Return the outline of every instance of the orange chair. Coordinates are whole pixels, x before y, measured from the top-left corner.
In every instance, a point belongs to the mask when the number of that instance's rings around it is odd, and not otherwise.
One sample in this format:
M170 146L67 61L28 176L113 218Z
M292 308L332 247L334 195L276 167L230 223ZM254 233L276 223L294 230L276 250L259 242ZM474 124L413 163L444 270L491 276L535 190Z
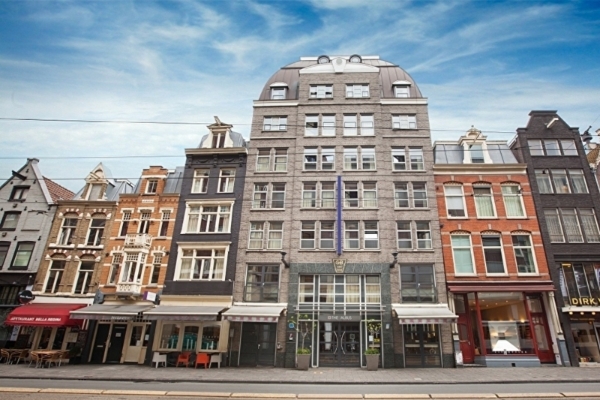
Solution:
M210 355L207 353L197 353L196 356L195 367L196 369L199 364L204 364L205 369L208 368L208 367L210 363Z
M186 367L186 369L189 365L190 361L191 352L181 352L178 356L178 357L176 365L177 368L180 364L184 364Z

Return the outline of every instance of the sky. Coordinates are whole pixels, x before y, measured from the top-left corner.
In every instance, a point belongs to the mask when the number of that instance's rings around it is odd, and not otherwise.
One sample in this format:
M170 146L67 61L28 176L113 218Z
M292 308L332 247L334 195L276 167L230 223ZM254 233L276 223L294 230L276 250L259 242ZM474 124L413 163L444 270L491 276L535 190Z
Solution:
M254 0L184 1L120 0L90 1L0 0L0 183L5 181L31 157L39 158L41 173L75 192L84 185L84 178L100 161L112 171L113 177L137 181L143 168L158 164L171 169L184 164L184 149L197 147L215 115L248 138L254 102L272 73L304 56L335 55L376 55L407 70L428 100L432 140L456 140L473 125L493 140L511 140L517 128L526 126L530 110L556 110L571 127L600 129L600 1L461 1L313 0L262 1ZM96 121L115 121L110 123L34 121L30 119Z

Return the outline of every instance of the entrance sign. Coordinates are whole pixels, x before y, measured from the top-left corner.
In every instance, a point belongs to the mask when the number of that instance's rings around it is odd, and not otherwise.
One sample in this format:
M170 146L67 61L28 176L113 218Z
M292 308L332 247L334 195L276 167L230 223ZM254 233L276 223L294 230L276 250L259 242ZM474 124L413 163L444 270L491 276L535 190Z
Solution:
M324 322L358 322L362 320L361 315L357 313L358 314L327 314L321 313L319 316L319 321Z
M18 295L18 299L21 304L27 304L36 298L30 290L22 290Z
M337 258L332 260L335 272L338 273L344 273L347 260L345 259Z

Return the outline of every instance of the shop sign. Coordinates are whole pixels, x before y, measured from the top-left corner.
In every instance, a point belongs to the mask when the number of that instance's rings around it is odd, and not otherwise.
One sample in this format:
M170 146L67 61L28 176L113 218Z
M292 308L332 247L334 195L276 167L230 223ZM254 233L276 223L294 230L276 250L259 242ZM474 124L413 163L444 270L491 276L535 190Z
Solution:
M358 322L362 320L360 314L325 314L321 313L318 319L322 322Z
M589 306L600 306L600 298L588 297L571 297L570 300L570 304L574 306L580 306L584 305Z
M59 323L63 321L61 317L35 317L15 316L11 316L13 317L9 317L8 322L13 323L20 323L24 322L31 323L52 322L54 323L59 322Z
M36 298L30 290L22 290L18 295L18 299L21 304L26 304L30 302Z
M345 259L337 258L332 260L335 272L336 273L344 273L345 268L347 260Z

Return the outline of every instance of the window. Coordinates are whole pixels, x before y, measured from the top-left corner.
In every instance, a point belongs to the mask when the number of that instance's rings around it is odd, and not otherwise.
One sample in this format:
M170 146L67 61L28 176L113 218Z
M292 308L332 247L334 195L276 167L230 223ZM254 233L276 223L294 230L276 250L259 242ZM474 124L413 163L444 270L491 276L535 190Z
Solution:
M186 213L184 221L184 233L230 233L230 223L232 207L232 203L224 203L216 204L187 204Z
M569 156L577 156L578 152L574 140L560 140L546 139L544 140L528 140L528 144L531 156L562 156L560 155Z
M67 217L63 219L61 230L58 237L58 245L71 245L73 236L77 225L77 217Z
M344 148L344 170L376 170L375 149L373 148ZM358 160L360 156L360 164Z
M482 145L480 144L473 144L469 146L469 151L471 162L472 163L485 163L485 162Z
M32 255L35 244L31 242L18 242L16 250L13 256L12 266L10 267L20 269L25 269L28 267L30 259Z
M249 302L278 302L279 272L279 265L249 265L247 268L247 273L244 297L244 301Z
M377 187L375 182L362 182L362 190L363 208L376 208L378 204L377 201Z
M344 221L344 228L345 226L344 233L344 249L359 249L360 247L359 221Z
M89 246L100 246L102 243L103 236L106 223L106 219L105 215L100 217L92 218L87 238L86 244Z
M346 85L346 97L351 98L366 98L370 97L369 89L369 85L367 84L355 84L353 85Z
M502 249L501 236L494 234L492 235L482 235L482 245L484 254L486 269L487 274L504 274L505 272L504 262L503 258Z
M432 249L432 241L430 225L429 221L417 221L416 224L417 248L417 249L421 250Z
M424 171L424 164L423 153L422 148L409 148L408 151L408 157L409 163L406 162L406 149L392 149L392 153L393 171L399 171L407 170Z
M283 116L279 117L264 117L264 121L263 128L264 131L286 131L287 129L287 117L281 117Z
M95 260L82 260L79 266L77 275L76 282L73 292L75 294L85 294L89 293L92 282L92 278L94 270L95 264Z
M233 192L234 185L235 179L235 169L220 169L219 183L218 192L221 193L229 193Z
M131 211L123 211L122 215L122 219L121 226L119 231L119 235L120 237L124 237L127 233L129 224L131 219Z
M568 172L570 182L573 193L588 193L588 190L584 175L583 170L573 169L569 169Z
M126 254L125 261L121 274L120 283L141 283L143 275L144 270L144 266L146 258L146 254L142 253L135 253L131 254Z
M315 249L316 232L316 228L315 230L316 225L314 221L302 221L301 224L301 234L300 249Z
M59 287L62 276L64 272L66 261L65 259L52 259L47 275L45 286L43 292L46 293L56 293L59 291Z
M268 208L277 209L281 209L285 208L285 183L274 183L270 184L264 183L256 183L254 187L252 209L264 209ZM271 201L268 201L269 189L270 188Z
M263 249L264 229L264 222L250 222L250 227L249 240L248 249Z
M531 240L529 235L513 235L512 237L513 247L517 264L518 273L525 274L532 274L536 273L536 269L533 252L533 248L531 244Z
M312 98L332 98L333 96L333 90L332 85L311 85L310 88L309 97Z
M5 212L3 216L2 220L0 224L0 230L7 231L12 231L16 230L20 216L20 212Z
M320 221L320 249L334 249L334 229L335 225L334 221Z
M544 194L553 193L553 190L550 175L548 170L541 170L537 169L539 170L535 170L535 174L536 180L538 187L539 193Z
M456 185L446 185L444 186L446 205L447 209L448 217L464 217L466 216L464 200L463 190L462 186Z
M89 187L89 191L87 195L87 199L90 200L97 200L101 199L101 195L103 187L103 184L90 184Z
M226 134L224 133L213 133L211 134L212 138L212 148L224 148L225 138Z
M148 194L156 194L157 192L158 184L158 180L154 179L151 179L147 181L146 189L145 193Z
M153 262L152 266L152 270L150 276L149 284L156 285L159 283L161 268L162 259L163 255L162 253L155 253Z
M344 221L344 248L348 250L357 249L379 249L379 240L378 221L363 221L362 223L359 221ZM361 226L362 228L362 237L361 234Z
M434 273L432 265L425 265L413 266L401 265L400 268L401 290L402 303L431 303L435 302L436 297Z
M566 241L570 243L583 243L585 234L585 241L589 243L596 243L600 242L600 235L596 218L593 209L545 209L544 212L551 242L562 243Z
M107 284L112 285L116 284L117 282L117 278L119 275L121 265L123 258L122 254L120 253L114 253L110 269L108 276Z
M407 221L397 221L397 245L399 250L413 249L412 238L411 222Z
M587 183L582 169L571 169L567 170L561 169L544 169L542 170L535 170L536 182L537 182L540 193L544 194L553 193L561 194L576 193L588 193Z
M410 97L410 89L408 85L394 85L394 94L396 98L406 98Z
M397 182L394 184L395 190L395 195L394 193L395 203L395 208L406 208L410 207L409 196L408 182Z
M410 169L414 171L415 170L423 171L424 169L424 165L423 152L421 148L410 148L409 151Z
M141 234L148 234L149 232L151 216L151 211L142 210L140 213L140 217L138 229L138 233Z
M308 303L323 304L328 309L334 308L345 309L348 304L358 304L364 297L364 301L369 304L380 304L381 300L380 277L376 275L322 275L300 275L298 291L300 303Z
M335 132L336 126L335 115L322 115L322 135L325 136L335 136L336 132L336 130Z
M344 182L344 207L351 208L357 208L359 205L359 197L358 182Z
M201 248L197 249L185 248L180 248L178 261L179 269L176 275L176 280L208 280L206 281L216 280L220 281L224 280L225 272L226 248Z
M561 154L560 149L558 143L558 141L554 140L544 140L544 144L545 150L547 156L560 156Z
M302 208L315 208L317 204L317 187L316 183L311 183L305 182L303 183L302 202Z
M488 218L496 216L493 198L492 190L491 186L485 185L478 185L473 187L476 209L478 218Z
M567 179L567 175L565 170L551 169L552 179L556 193L570 193L569 183Z
M159 230L159 236L162 237L167 237L168 233L169 223L171 212L170 210L164 210L166 211L162 211L161 220Z
M566 304L574 305L581 305L581 298L589 298L587 297L598 298L600 295L600 290L598 286L599 282L597 277L600 276L600 264L596 263L564 263L558 265L562 269L561 280L561 287L564 299ZM576 304L571 300L579 300ZM587 321L584 323L587 325Z
M524 217L525 215L521 193L521 188L517 185L506 185L506 184L501 187L504 204L506 212L506 216L509 218L514 217Z
M286 172L287 168L287 149L258 149L257 159L256 172L268 172L272 171L279 172ZM273 157L273 163L270 162Z
M304 151L304 158L303 169L306 170L315 170L317 169L318 149L314 148L305 148Z
M542 156L544 155L544 151L541 140L528 140L528 145L530 152L531 156Z
M8 254L9 249L10 245L10 242L0 242L0 267L3 267Z
M413 206L416 208L428 208L428 203L426 187L426 182L412 182L413 196Z
M335 149L333 148L322 148L321 153L321 170L335 170Z
M371 114L361 114L360 117L360 135L365 136L372 136L375 134L374 127L374 116Z
M274 100L284 100L286 97L286 92L287 88L285 87L272 87L271 90L271 99Z
M364 221L364 249L379 249L379 242L378 221Z
M578 152L574 141L572 140L561 140L560 142L562 147L563 155L568 156L577 156Z
M407 170L406 158L406 154L404 149L394 149L393 148L392 153L393 171L400 171Z
M267 248L270 249L282 249L283 229L283 222L279 222L271 221L269 224Z
M451 243L453 252L455 271L456 274L474 274L472 253L470 236L463 234L453 234L451 237Z
M343 117L343 124L344 122L343 129L343 135L352 136L356 136L357 134L357 115L355 114L345 114Z
M264 249L264 237L267 236L266 249L282 249L283 227L283 222L279 221L271 221L269 222L251 222L250 224L249 249ZM267 232L265 236L265 228Z
M271 208L276 209L283 209L285 206L285 189L286 183L272 183L272 195Z
M395 208L407 208L411 207L418 208L428 208L428 202L425 182L397 182L394 184L395 190ZM412 196L409 195L409 186L412 187Z
M318 136L318 130L319 116L317 115L306 115L305 126L305 136Z
M254 186L253 196L252 209L267 209L267 204L268 184L266 183L256 183Z
M392 115L392 129L417 129L416 115L401 114L403 115Z
M206 193L207 191L210 170L206 169L195 169L194 172L192 187L191 193Z
M11 194L9 200L14 201L24 201L26 198L27 194L29 190L29 186L16 186L12 189Z
M321 208L335 208L335 182L321 182Z

